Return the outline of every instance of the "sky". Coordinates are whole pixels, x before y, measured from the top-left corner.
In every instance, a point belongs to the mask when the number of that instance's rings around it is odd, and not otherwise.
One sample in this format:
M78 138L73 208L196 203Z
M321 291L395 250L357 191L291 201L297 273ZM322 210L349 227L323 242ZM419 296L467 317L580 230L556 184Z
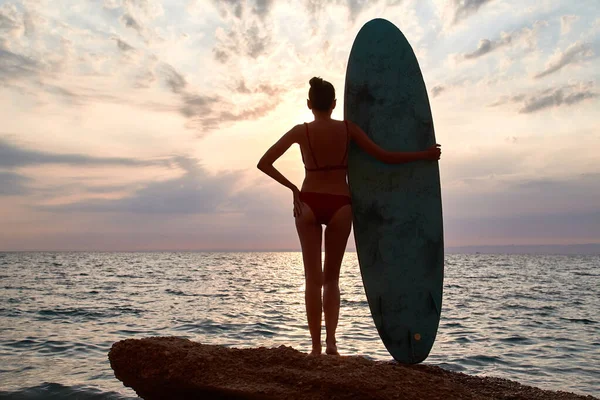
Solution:
M382 16L399 26L417 55L429 94L438 142L442 144L441 177L446 246L600 243L600 89L600 2L596 0L379 0L309 0L287 1L263 0L0 0L0 250L299 250L293 221L291 192L256 169L256 163L269 146L294 125L313 119L306 105L309 78L319 75L335 85L339 104L332 116L342 120L344 76L350 50L357 32L368 20ZM294 146L274 165L299 187L304 175L298 146Z

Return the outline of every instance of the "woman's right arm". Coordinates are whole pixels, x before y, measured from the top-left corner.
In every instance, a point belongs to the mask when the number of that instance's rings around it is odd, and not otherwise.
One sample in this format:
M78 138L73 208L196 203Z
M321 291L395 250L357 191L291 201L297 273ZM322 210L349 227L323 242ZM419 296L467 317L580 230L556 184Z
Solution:
M372 156L385 163L394 164L406 163L421 160L439 160L441 155L440 145L437 144L424 151L410 152L398 152L388 151L382 148L372 141L364 131L357 125L349 121L349 123L351 138L366 152Z

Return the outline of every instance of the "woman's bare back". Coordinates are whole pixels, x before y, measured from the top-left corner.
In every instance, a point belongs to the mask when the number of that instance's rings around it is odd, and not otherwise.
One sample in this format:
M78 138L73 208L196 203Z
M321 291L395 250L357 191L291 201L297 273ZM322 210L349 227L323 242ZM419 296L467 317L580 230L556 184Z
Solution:
M306 171L305 178L302 187L302 191L318 192L345 195L349 195L346 177L347 169L347 154L350 138L346 122L330 119L328 120L316 120L303 126L304 134L299 142Z

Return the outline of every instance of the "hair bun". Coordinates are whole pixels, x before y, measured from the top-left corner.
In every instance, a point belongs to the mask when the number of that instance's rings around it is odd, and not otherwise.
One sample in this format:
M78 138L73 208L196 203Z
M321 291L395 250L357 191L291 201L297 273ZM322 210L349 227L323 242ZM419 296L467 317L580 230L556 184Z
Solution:
M322 78L318 77L314 77L310 79L309 83L311 87L322 87L324 82Z
M309 82L311 86L309 90L308 97L312 104L311 108L314 110L325 111L331 110L334 105L335 97L335 90L333 86L330 82L326 81L319 77L312 77Z

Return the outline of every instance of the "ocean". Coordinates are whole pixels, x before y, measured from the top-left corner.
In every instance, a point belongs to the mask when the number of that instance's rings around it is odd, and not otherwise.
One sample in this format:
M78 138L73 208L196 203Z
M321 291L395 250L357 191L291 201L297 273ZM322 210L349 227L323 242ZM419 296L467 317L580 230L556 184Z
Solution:
M305 318L302 259L299 252L213 253L190 252L132 253L50 252L0 253L0 399L136 399L135 393L115 379L106 354L116 340L154 336L177 336L208 344L241 347L288 345L302 351L310 352L310 340ZM506 378L544 389L569 391L580 394L600 396L600 256L551 255L449 254L446 258L442 317L435 346L425 363L468 374ZM356 254L348 251L344 259L340 284L342 293L338 343L341 355L359 355L376 360L391 360L380 340L372 321L362 285Z

